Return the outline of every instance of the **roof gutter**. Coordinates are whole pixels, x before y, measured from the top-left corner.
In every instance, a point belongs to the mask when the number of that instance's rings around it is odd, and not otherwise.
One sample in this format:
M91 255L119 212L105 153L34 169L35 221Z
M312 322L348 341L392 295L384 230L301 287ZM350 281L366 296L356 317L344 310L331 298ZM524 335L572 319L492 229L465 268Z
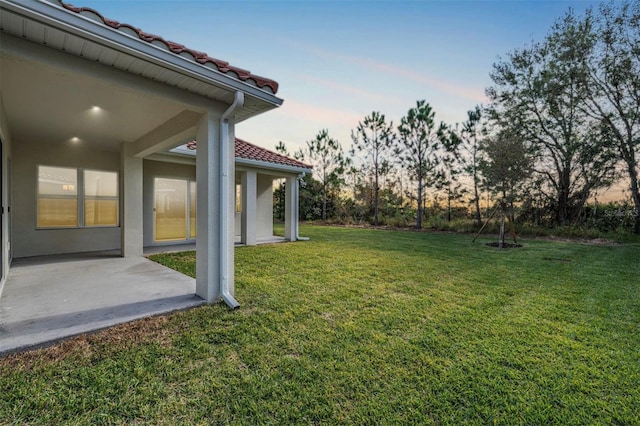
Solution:
M238 309L240 305L230 292L227 272L228 262L229 244L230 246L228 225L229 217L229 209L223 204L220 210L219 246L220 260L220 292L222 298L229 308L233 310ZM231 105L222 115L220 119L220 154L221 164L225 164L229 159L229 119L236 109L244 105L244 93L238 90L235 94L234 101ZM227 203L229 196L229 176L228 167L220 167L220 198L224 204Z
M249 166L277 171L280 171L292 173L299 173L303 174L312 172L312 169L309 168L293 166L282 164L267 162L258 160L248 159L240 157L236 157L235 162L239 165Z

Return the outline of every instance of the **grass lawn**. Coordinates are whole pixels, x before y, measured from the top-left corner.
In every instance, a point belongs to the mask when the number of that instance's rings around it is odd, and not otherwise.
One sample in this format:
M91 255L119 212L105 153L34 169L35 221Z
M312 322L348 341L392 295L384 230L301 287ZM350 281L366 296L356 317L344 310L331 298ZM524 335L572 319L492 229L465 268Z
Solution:
M232 313L220 304L123 325L89 336L82 336L53 347L0 359L0 424L110 424L133 423L170 424L536 424L640 424L640 244L609 246L526 240L523 248L501 252L463 235L306 226L300 231L312 241L236 249L236 296L243 307ZM195 258L194 252L154 257L157 261L193 275Z

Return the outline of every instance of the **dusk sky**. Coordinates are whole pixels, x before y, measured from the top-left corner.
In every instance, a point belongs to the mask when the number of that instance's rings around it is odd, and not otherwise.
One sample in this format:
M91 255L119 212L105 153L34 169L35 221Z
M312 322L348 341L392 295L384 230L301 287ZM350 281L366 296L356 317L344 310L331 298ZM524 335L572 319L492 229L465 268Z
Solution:
M284 106L237 125L237 136L272 150L282 140L292 153L324 128L347 149L351 144L350 133L364 117L374 111L379 111L396 124L419 99L424 99L434 107L437 120L452 124L465 120L467 110L486 101L484 90L490 83L492 64L511 50L544 37L553 22L572 6L579 13L599 3L585 0L571 1L247 1L71 0L72 5L93 7L108 18L138 26L143 30L182 44L279 82L278 96L284 99Z

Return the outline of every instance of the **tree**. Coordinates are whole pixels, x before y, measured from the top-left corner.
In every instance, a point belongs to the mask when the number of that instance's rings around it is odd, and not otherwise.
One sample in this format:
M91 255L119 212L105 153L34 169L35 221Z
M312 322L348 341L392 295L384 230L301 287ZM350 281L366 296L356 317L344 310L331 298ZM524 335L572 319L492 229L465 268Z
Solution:
M456 174L459 173L455 171L451 173L448 168L444 176L443 188L445 192L446 196L447 206L447 222L451 222L452 218L452 202L460 202L467 193L467 191L460 182L456 180Z
M358 123L357 129L351 133L352 142L351 155L354 156L359 153L363 155L363 169L365 173L373 178L373 197L374 219L374 226L378 226L379 222L379 207L380 181L381 177L385 176L391 171L391 162L388 157L390 156L394 139L393 134L393 126L392 122L386 123L384 114L374 111L362 121Z
M483 120L483 114L480 106L476 106L475 108L467 112L468 119L462 124L462 128L459 134L460 142L460 147L458 153L458 160L461 164L462 172L471 178L472 184L472 202L474 206L474 213L476 222L478 226L482 226L482 222L480 206L480 187L481 183L480 178L479 166L481 158L481 147L482 139L486 134L486 129Z
M275 149L277 153L279 153L286 156L290 156L288 150L285 145L282 141L279 141L276 145Z
M467 192L459 178L464 171L464 165L462 153L462 141L457 132L447 126L443 128L440 134L440 141L442 145L440 152L440 160L441 164L437 175L439 179L435 183L435 189L444 191L446 195L447 207L447 221L450 222L452 218L452 201L458 202L461 201Z
M499 243L499 248L504 248L504 224L508 209L513 207L514 203L520 200L523 195L523 184L530 176L533 164L533 158L530 150L517 133L505 128L492 138L488 138L483 148L486 157L480 162L480 168L486 184L489 190L498 197L498 201L501 212L501 219ZM511 220L513 224L513 215L510 215Z
M306 174L299 180L299 217L303 220L317 220L322 218L322 200L321 196L322 192L322 185L318 180L314 179L312 174Z
M491 117L503 128L509 128L519 137L530 143L536 152L536 163L535 172L544 178L542 189L554 214L554 221L559 225L569 224L578 218L587 199L596 190L610 185L614 174L612 156L601 139L594 137L598 124L583 111L588 73L583 60L593 49L595 37L590 19L579 21L570 10L564 17L556 22L543 42L537 43L510 53L506 61L495 63L491 77L495 85L486 90L491 102Z
M634 233L640 234L640 50L640 3L636 2L616 4L612 2L602 4L595 18L597 41L592 54L584 57L589 76L585 89L587 90L586 113L602 124L602 136L612 147L623 164L629 180L630 193L635 209ZM584 21L592 19L589 13Z
M286 184L285 179L280 179L278 186L274 191L273 200L273 205L274 217L280 220L285 221L285 204ZM290 155L283 141L279 141L275 147L276 152L286 156L290 156Z
M299 207L298 205L300 219L305 220L316 220L321 218L321 183L314 179L312 174L306 174L298 179L299 183ZM274 191L274 200L273 205L274 217L280 220L285 220L285 215L286 179L280 179L278 186ZM280 141L276 144L275 151L283 155L290 156L289 152L284 143ZM300 160L304 159L304 152L301 148L293 155Z
M417 209L416 228L421 229L424 205L425 189L433 185L442 176L439 169L440 161L441 138L443 140L446 127L443 122L437 127L435 121L435 113L431 106L423 100L419 100L414 108L410 109L398 127L399 137L399 145L396 152L401 163L417 183Z
M321 184L321 194L322 204L321 219L327 221L327 206L330 195L338 195L341 186L344 182L344 175L346 167L350 164L350 160L344 156L343 150L340 144L337 140L330 137L327 130L323 128L314 139L306 142L306 150L303 152L304 158L314 166L314 172L318 177Z

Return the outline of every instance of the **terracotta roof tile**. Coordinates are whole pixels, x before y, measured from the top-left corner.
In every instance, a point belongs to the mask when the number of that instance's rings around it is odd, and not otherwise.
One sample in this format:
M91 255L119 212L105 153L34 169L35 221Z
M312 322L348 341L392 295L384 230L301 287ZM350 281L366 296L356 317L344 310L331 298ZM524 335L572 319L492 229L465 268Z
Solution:
M240 158L290 166L309 169L313 167L295 159L285 156L255 145L236 137L235 144L235 157ZM197 146L196 140L186 144L188 149L195 150Z
M235 150L235 156L241 158L261 161L298 167L311 169L313 167L297 160L271 151L257 146L236 137Z
M228 62L211 57L205 53L190 49L181 44L165 40L161 37L156 35L144 32L140 29L131 25L106 18L100 13L92 8L84 7L76 7L62 0L58 0L61 6L70 11L80 14L85 14L89 13L94 15L102 21L106 26L130 34L132 31L139 39L149 43L154 43L159 42L165 45L168 50L177 55L184 57L183 53L187 53L192 57L194 61L200 64L205 65L209 63L213 64L219 72L233 76L235 75L238 80L245 82L252 82L259 88L264 90L268 87L272 93L277 94L279 84L273 80L255 75L249 71L230 65Z

